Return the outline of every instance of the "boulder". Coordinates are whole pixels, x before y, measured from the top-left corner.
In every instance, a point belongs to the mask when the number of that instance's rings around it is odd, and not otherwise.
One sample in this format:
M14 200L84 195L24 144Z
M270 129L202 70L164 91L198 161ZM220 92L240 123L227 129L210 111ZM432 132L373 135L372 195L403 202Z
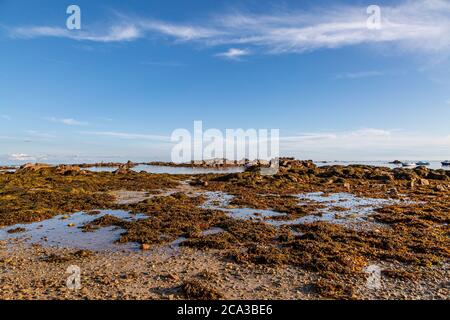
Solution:
M419 166L414 169L414 172L420 177L427 177L427 176L429 173L429 169L427 167L423 166Z
M82 169L78 166L66 165L59 165L56 169L56 171L58 174L67 175L80 172L81 170Z
M416 180L419 178L417 174L414 171L406 169L394 169L394 175L395 179L400 180L406 180L410 181L412 180Z
M428 179L435 180L440 180L444 181L449 180L449 178L445 173L445 172L434 171L430 171L427 176L426 178Z
M120 166L117 170L116 169L113 173L117 175L127 174L133 172L127 167L129 166L124 165Z
M33 171L38 171L42 169L50 168L51 166L47 164L41 163L34 163L36 164L30 163L29 163L22 165L18 170L18 172Z

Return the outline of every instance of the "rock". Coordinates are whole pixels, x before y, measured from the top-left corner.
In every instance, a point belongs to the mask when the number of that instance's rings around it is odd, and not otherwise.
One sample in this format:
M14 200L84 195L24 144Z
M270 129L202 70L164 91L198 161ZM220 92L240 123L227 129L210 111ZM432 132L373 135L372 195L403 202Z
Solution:
M167 279L174 280L174 281L178 281L179 279L178 275L170 273L167 275Z
M56 168L56 171L58 174L67 175L74 173L80 172L81 170L82 169L78 166L65 165L61 165Z
M36 164L30 163L29 163L22 165L18 170L18 172L25 171L38 171L42 169L48 168L52 167L50 165L42 163L34 163Z
M141 250L146 251L151 249L151 245L149 244L141 244Z
M343 185L345 189L347 189L349 192L351 190L351 186L350 183L346 182L343 184Z
M426 179L420 179L419 182L420 185L423 186L429 186L430 184L428 180Z
M415 185L415 181L417 180L413 179L409 181L408 184L407 184L410 189L414 189Z
M396 188L391 188L388 192L388 194L389 196L397 198L399 196L398 191Z
M445 173L441 173L434 171L430 171L427 176L428 179L436 180L440 180L445 181L449 179L449 178Z
M414 171L418 176L423 177L427 177L427 176L429 173L429 169L427 167L423 166L419 166L414 169Z
M400 180L405 180L410 181L414 179L418 179L419 178L417 174L414 171L406 169L398 168L400 169L394 169L394 175L395 179Z
M442 192L443 192L447 191L446 187L442 185L438 185L435 187L435 191Z
M128 166L124 165L120 166L117 170L116 169L113 173L117 175L127 174L131 172L132 172L129 168Z

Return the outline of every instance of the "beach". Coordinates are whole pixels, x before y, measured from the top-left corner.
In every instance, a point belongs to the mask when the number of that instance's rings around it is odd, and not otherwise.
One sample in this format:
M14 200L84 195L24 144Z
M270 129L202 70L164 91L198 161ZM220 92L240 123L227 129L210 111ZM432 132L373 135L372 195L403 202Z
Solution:
M258 165L237 172L181 174L149 173L143 170L133 170L125 164L112 172L96 172L74 165L27 165L15 171L0 175L0 270L0 298L5 299L266 299L449 299L449 223L450 171L420 167L410 169L357 165L316 165L310 161L282 158L276 175L262 175ZM80 271L81 287L72 290L67 284L69 266L77 266Z

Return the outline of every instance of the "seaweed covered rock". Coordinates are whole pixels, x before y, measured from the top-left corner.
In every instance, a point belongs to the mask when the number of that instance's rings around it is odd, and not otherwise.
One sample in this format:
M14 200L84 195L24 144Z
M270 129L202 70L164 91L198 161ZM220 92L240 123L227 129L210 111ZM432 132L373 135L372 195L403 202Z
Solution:
M50 165L43 163L28 163L23 165L18 169L17 173L18 172L37 171L41 170L42 169L46 169L51 167Z
M427 176L427 179L435 180L439 180L443 181L450 180L450 179L449 175L448 177L444 170L433 170L429 172Z
M218 300L224 298L222 294L216 290L212 288L204 282L197 280L189 280L191 281L186 281L182 284L181 288L186 298L190 299L201 300Z
M124 165L120 166L117 170L116 169L113 173L117 175L123 175L128 174L133 172L127 165Z
M56 173L64 175L69 175L71 174L83 172L79 166L65 165L58 165L60 166L56 167Z

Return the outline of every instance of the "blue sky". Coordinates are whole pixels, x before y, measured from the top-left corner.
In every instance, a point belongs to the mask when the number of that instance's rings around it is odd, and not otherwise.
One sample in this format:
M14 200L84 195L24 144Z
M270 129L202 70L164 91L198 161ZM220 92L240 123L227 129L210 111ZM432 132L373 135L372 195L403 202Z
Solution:
M450 3L444 0L380 1L382 29L368 31L366 7L375 1L216 1L150 1L136 0L126 1L0 0L0 163L17 163L31 161L68 162L107 160L169 160L171 146L167 139L176 128L192 129L194 120L201 120L206 128L270 128L281 129L281 154L319 160L450 159ZM71 4L79 5L82 13L82 30L66 30L66 8Z

